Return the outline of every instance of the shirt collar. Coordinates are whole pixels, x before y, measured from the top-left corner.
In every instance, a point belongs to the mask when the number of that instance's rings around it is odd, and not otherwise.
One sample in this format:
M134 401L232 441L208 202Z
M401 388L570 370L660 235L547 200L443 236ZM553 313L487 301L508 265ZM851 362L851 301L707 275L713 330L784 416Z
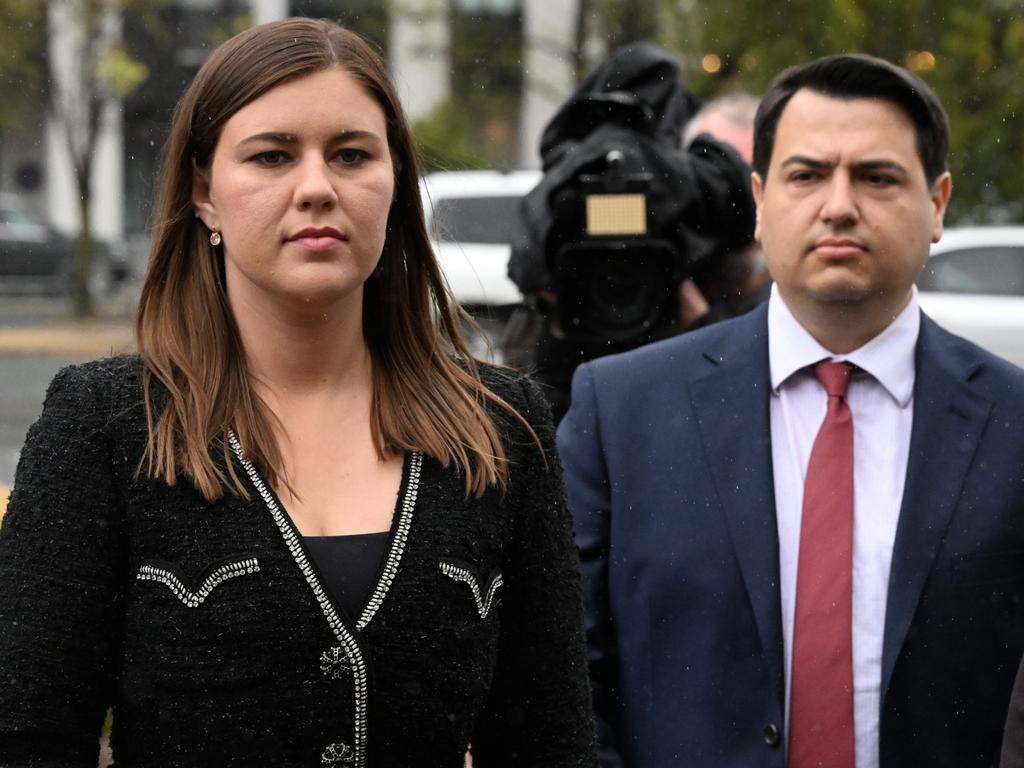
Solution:
M902 408L911 400L915 377L914 355L920 326L920 312L916 286L912 287L911 299L898 316L879 334L857 349L842 355L835 355L821 345L794 317L779 294L777 286L773 283L768 307L769 359L772 389L777 394L781 385L796 372L822 360L849 361L875 378Z

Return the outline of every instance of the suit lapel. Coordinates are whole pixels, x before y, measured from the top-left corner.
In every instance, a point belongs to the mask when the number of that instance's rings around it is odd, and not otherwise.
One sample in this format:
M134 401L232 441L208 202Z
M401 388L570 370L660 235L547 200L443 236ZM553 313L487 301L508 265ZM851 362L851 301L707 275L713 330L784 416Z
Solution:
M885 619L881 689L883 705L895 665L937 552L941 544L993 404L973 392L969 381L981 363L961 358L956 351L965 349L923 314L916 356L913 422L905 485L893 553Z
M721 344L704 352L711 365L691 381L691 403L698 420L701 438L715 487L723 509L756 622L761 643L781 703L784 697L783 648L779 591L778 537L773 484L769 416L770 381L767 336L767 304L736 321L730 333L718 337Z

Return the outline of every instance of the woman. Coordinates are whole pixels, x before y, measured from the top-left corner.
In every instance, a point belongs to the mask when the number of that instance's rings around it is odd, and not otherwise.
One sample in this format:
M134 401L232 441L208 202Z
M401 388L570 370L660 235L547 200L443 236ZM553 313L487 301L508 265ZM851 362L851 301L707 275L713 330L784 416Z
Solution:
M41 418L29 432L0 541L0 752L6 765L94 766L103 713L113 708L112 747L118 767L189 765L458 766L471 745L474 765L593 766L592 732L576 562L543 400L534 385L501 370L477 370L459 335L456 316L425 234L413 140L381 61L358 36L327 22L294 19L250 29L219 47L201 69L174 113L155 218L153 246L137 318L139 357L107 360L63 370L52 383Z

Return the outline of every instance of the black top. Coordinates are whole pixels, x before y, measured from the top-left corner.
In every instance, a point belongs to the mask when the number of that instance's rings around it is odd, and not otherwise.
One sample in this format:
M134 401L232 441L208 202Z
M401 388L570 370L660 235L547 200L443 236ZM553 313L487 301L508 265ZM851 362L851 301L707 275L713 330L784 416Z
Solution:
M304 540L308 551L324 580L325 586L338 605L352 618L359 617L374 585L387 544L388 531L375 533L329 536L305 536Z
M522 424L491 409L510 464L510 488L467 497L463 475L422 453L407 451L386 553L362 615L351 618L335 604L287 510L235 440L212 449L217 463L242 477L247 492L207 501L183 474L171 486L137 471L148 438L139 359L123 357L63 369L51 385L39 421L29 430L0 536L0 767L96 768L99 735L108 707L113 709L112 747L117 768L243 768L264 764L282 768L462 768L469 743L477 768L591 768L596 765L592 711L587 680L578 562L564 501L548 408L537 386L526 378L482 365L485 383L532 424L545 450L540 453ZM154 393L158 407L168 396L157 385Z

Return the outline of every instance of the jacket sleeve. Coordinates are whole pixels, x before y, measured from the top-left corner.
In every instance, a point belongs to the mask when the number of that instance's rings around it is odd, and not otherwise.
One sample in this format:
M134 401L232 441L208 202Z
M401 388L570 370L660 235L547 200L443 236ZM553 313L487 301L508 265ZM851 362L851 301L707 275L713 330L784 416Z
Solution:
M516 534L502 567L503 587L498 659L491 690L476 726L472 742L474 768L509 766L537 768L593 768L596 764L592 707L586 669L579 568L553 437L550 410L537 385L525 378L521 384L522 397L508 399L533 427L543 447L547 463L523 429L512 429L510 504L515 504Z
M1002 744L999 768L1024 768L1024 660L1017 673L1009 705Z
M610 490L603 453L591 365L582 365L574 375L570 409L558 429L558 448L564 462L564 477L575 528L582 570L589 672L596 718L599 755L601 768L622 768L623 761L616 745L616 688L618 661L613 618L609 603L608 570L611 507Z
M0 534L0 690L0 767L95 768L98 760L99 736L106 710L111 702L115 674L113 660L123 587L121 560L119 505L112 477L112 460L105 428L109 409L99 406L96 388L84 368L62 369L49 387L40 419L30 428L17 470L13 490Z

